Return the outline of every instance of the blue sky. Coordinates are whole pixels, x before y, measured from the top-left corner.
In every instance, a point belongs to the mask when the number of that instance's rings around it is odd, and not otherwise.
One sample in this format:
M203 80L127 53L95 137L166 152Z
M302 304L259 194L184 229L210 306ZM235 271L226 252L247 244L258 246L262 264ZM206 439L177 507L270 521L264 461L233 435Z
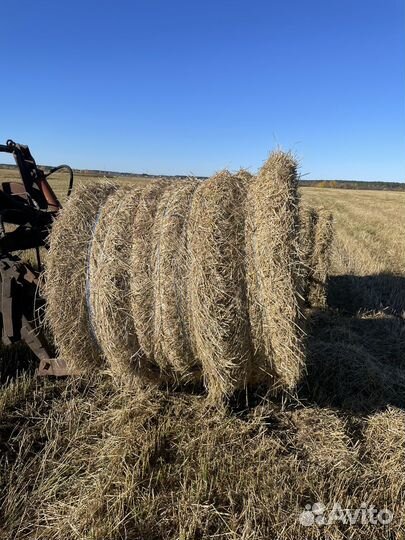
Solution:
M291 149L299 158L306 178L333 178L405 181L405 3L401 0L282 0L252 1L104 0L35 1L21 0L17 3L3 2L0 14L0 45L2 53L0 84L0 141L10 138L29 144L39 163L67 162L75 167L172 174L180 173L208 175L220 168L259 167L272 147Z

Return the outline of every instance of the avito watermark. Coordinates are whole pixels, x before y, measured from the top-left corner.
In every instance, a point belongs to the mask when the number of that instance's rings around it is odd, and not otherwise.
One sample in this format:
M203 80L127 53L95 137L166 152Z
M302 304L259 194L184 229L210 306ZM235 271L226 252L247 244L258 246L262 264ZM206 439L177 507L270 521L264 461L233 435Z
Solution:
M365 524L386 525L391 523L394 517L393 512L386 508L379 509L374 506L364 502L360 504L360 507L353 509L343 508L340 503L335 502L329 511L322 502L314 502L316 503L306 505L304 510L299 515L299 521L302 526L310 527L311 526L321 526L328 525L339 522L345 524L351 525L358 524Z

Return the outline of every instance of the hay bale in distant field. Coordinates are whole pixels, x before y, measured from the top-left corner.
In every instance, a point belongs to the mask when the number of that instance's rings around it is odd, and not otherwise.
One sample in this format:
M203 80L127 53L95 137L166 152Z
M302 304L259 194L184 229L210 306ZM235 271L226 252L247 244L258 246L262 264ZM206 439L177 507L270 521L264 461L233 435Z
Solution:
M131 304L131 311L140 347L150 362L154 364L154 345L153 341L154 331L154 295L153 272L153 251L152 244L154 223L159 201L165 190L170 189L174 185L169 182L156 181L146 186L140 198L137 211L133 222L131 258L131 278L130 282Z
M147 360L140 348L131 313L130 292L131 269L130 259L132 244L132 230L140 199L145 189L144 185L136 188L121 187L109 197L102 209L94 232L89 269L90 279L90 301L92 309L95 332L100 346L112 371L115 375L127 377L136 376L143 380L155 380L159 374Z
M314 242L314 247L312 257L312 270L308 293L308 300L311 305L326 306L327 302L327 280L330 269L334 230L333 227L333 217L331 213L324 209L318 209L318 218L315 229Z
M69 367L84 371L89 371L101 365L100 352L90 326L88 305L86 295L86 286L89 252L94 226L100 209L106 200L116 189L115 185L103 183L91 183L78 187L73 193L53 225L50 241L50 247L46 260L46 268L44 292L47 301L46 318L54 338L57 349L60 355L67 363Z
M199 182L184 182L164 192L159 203L154 223L153 240L154 257L153 262L154 310L154 357L163 371L171 372L177 377L186 382L200 378L201 373L195 364L191 348L189 323L187 309L186 280L188 273L187 238L187 224L192 199Z
M234 389L245 385L247 380L247 368L251 354L245 279L244 226L246 191L246 181L224 171L199 185L193 197L188 227L188 247L190 262L188 281L188 305L191 337L194 354L201 364L205 383L211 397L215 400L230 394Z
M255 371L266 373L274 389L278 387L290 389L297 384L304 366L303 337L301 303L299 296L300 276L300 263L297 249L298 243L298 188L297 165L291 155L280 152L273 152L258 174L249 184L247 207L246 239L247 247L247 279L249 295L249 310L255 354Z

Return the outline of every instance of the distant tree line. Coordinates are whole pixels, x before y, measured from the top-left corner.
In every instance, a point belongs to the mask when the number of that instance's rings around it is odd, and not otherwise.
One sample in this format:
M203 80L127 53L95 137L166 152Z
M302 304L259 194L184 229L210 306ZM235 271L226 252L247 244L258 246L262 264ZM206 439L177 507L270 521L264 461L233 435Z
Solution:
M305 187L334 188L343 189L371 190L405 191L405 182L360 181L334 180L300 180L300 186ZM74 172L81 175L88 176L126 177L158 178L177 179L187 179L188 177L184 175L153 175L145 173L131 173L111 171L75 169ZM0 169L15 169L17 165L5 164L0 164ZM45 170L51 169L49 166L40 166ZM207 177L198 177L198 179L204 179Z
M300 180L300 185L303 187L334 188L343 189L370 190L405 191L405 183L395 182L369 181L325 180Z

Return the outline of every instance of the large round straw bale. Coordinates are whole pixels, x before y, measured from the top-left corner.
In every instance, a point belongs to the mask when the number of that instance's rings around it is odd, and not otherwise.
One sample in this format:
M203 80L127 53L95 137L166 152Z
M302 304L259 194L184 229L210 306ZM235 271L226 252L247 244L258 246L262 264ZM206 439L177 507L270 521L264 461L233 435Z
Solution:
M300 277L300 263L298 253L298 191L297 164L290 154L273 152L258 174L249 184L246 233L247 251L247 278L249 294L249 305L252 334L255 350L255 372L263 371L267 374L274 389L278 387L290 389L296 385L300 377L304 364L302 318L299 293Z
M146 359L140 348L132 318L130 296L131 265L130 260L132 240L132 230L140 199L145 188L141 186L136 188L122 187L109 197L102 209L95 229L90 260L90 299L96 336L107 361L115 375L127 377L137 376L139 379L148 381L156 380L158 373Z
M312 259L312 272L308 294L308 299L311 305L326 306L327 302L327 278L329 274L334 232L332 214L323 208L318 211L318 218L315 229Z
M224 396L231 394L233 390L246 384L250 352L250 340L245 279L244 226L246 191L246 181L234 176L224 171L199 185L194 195L191 208L188 229L188 248L190 259L188 283L188 307L193 350L202 367L204 381L211 397L215 400L219 400Z
M90 371L102 364L99 348L93 334L89 318L86 286L87 286L89 251L92 240L94 227L100 209L108 197L117 188L113 184L99 183L81 185L74 191L54 223L50 237L50 248L47 255L44 291L47 302L46 317L53 336L59 355L67 362L68 366L81 371Z
M305 301L308 302L309 290L313 272L313 258L315 242L315 233L317 224L319 217L318 211L313 207L301 204L299 208L299 218L300 232L298 240L299 240L299 252L302 265L301 266L301 293Z
M160 199L165 190L172 188L175 184L168 182L158 181L146 186L140 198L137 211L134 218L132 235L130 291L131 295L131 311L140 347L150 362L154 363L154 306L153 265L153 230L156 213Z
M187 309L186 280L188 274L187 239L186 235L189 212L193 195L199 182L191 182L179 183L176 187L164 192L159 203L155 219L153 236L154 240L153 282L154 288L154 357L163 371L172 373L180 379L186 382L199 378L201 374L195 365L190 342L190 332Z

